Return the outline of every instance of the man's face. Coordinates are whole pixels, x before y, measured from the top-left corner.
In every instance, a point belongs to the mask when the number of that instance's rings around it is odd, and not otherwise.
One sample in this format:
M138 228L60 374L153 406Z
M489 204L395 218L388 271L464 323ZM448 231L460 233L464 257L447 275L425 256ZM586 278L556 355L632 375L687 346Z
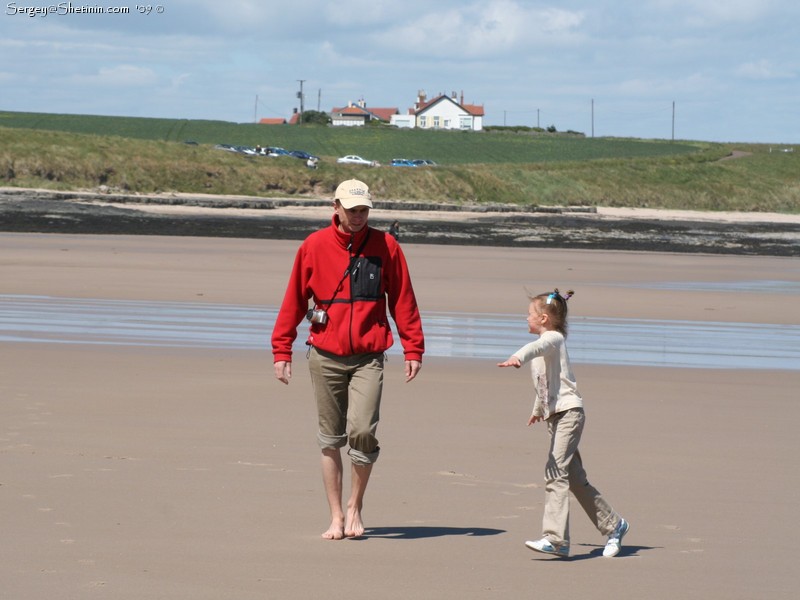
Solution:
M365 206L357 206L350 209L345 209L337 200L334 204L335 210L339 218L339 226L342 231L346 233L357 233L367 226L370 208Z

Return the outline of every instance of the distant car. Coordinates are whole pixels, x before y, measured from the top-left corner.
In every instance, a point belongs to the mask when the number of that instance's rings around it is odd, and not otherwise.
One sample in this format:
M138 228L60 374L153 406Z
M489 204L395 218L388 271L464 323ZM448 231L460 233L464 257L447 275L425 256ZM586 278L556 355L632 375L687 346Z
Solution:
M379 162L375 161L368 160L356 155L347 155L337 159L337 163L342 164L356 164L366 166L379 166Z
M283 156L290 156L290 152L282 148L278 147L268 147L265 149L267 155L272 157Z
M298 150L293 150L289 152L290 156L303 160L314 159L318 161L319 157L310 154L304 151Z
M391 166L402 167L416 167L417 165L413 161L406 159L400 158L396 158L391 160Z
M419 166L436 166L436 163L434 161L426 159L415 159L411 161L414 165Z

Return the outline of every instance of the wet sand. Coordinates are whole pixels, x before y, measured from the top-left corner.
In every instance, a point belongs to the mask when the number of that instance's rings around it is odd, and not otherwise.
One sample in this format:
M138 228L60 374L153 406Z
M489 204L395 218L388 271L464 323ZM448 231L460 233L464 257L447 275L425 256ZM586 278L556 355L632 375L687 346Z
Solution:
M402 239L405 243L469 246L619 250L800 257L800 215L776 213L742 213L582 207L547 207L504 205L462 205L391 201L377 200L370 222L385 231L395 219L401 222ZM70 192L0 187L0 231L17 232L188 236L302 240L310 230L331 217L330 199L314 198L271 199L258 197L181 194L136 195L89 192Z
M303 355L296 356L295 380L286 388L273 379L268 339L263 352L0 342L0 510L4 517L0 572L3 597L19 600L53 598L175 599L352 598L505 598L531 595L606 598L795 598L796 582L791 562L800 530L794 515L800 480L795 467L798 372L575 366L587 407L588 423L581 450L591 479L633 526L619 558L600 557L604 541L576 506L572 516L572 558L564 561L529 552L522 544L540 534L546 435L542 427L526 428L532 390L527 370L498 370L492 361L429 359L416 382L403 384L400 360L390 359L379 435L383 451L369 486L364 515L368 534L362 539L327 543L318 536L329 524L319 473L311 390ZM800 282L800 267L794 258L488 247L404 243L422 310L517 313L524 328L525 289L574 288L573 315L798 324L800 308L796 295L772 292L656 290L636 286L643 282ZM272 306L279 304L297 242L289 240L1 233L0 238L0 294L116 299L166 300Z

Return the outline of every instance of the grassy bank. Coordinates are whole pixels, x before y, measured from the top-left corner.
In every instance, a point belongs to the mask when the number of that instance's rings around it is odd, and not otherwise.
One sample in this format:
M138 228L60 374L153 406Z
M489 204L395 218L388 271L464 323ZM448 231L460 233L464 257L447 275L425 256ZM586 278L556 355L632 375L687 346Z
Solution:
M800 153L782 147L616 139L492 132L401 131L387 128L334 128L314 126L270 126L203 121L181 121L0 112L0 185L60 189L93 189L99 186L134 193L176 192L249 195L266 197L329 196L342 179L357 176L370 184L380 199L465 203L506 203L540 205L585 205L800 213ZM216 143L254 146L258 144L305 150L323 157L319 170L311 171L295 158L250 157L214 149ZM392 157L429 158L440 164L433 168L367 168L335 164L335 157L352 153L387 163ZM735 150L741 157L726 158Z

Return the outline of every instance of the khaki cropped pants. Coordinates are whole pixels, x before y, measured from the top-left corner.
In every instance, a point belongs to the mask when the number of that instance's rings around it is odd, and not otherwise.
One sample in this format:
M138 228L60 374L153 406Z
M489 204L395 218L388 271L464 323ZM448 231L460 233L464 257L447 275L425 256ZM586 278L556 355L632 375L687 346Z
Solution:
M312 347L309 354L309 366L318 412L318 441L321 448L341 448L349 444L348 454L352 462L358 465L367 465L375 462L380 452L376 432L380 416L380 406L382 394L384 359L384 353L375 353L346 356L333 355Z
M550 439L550 449L545 471L545 504L543 522L543 536L556 546L569 545L569 496L571 491L597 529L606 536L613 532L619 517L604 499L598 490L589 483L578 448L585 421L584 409L576 408L553 414L546 422Z

